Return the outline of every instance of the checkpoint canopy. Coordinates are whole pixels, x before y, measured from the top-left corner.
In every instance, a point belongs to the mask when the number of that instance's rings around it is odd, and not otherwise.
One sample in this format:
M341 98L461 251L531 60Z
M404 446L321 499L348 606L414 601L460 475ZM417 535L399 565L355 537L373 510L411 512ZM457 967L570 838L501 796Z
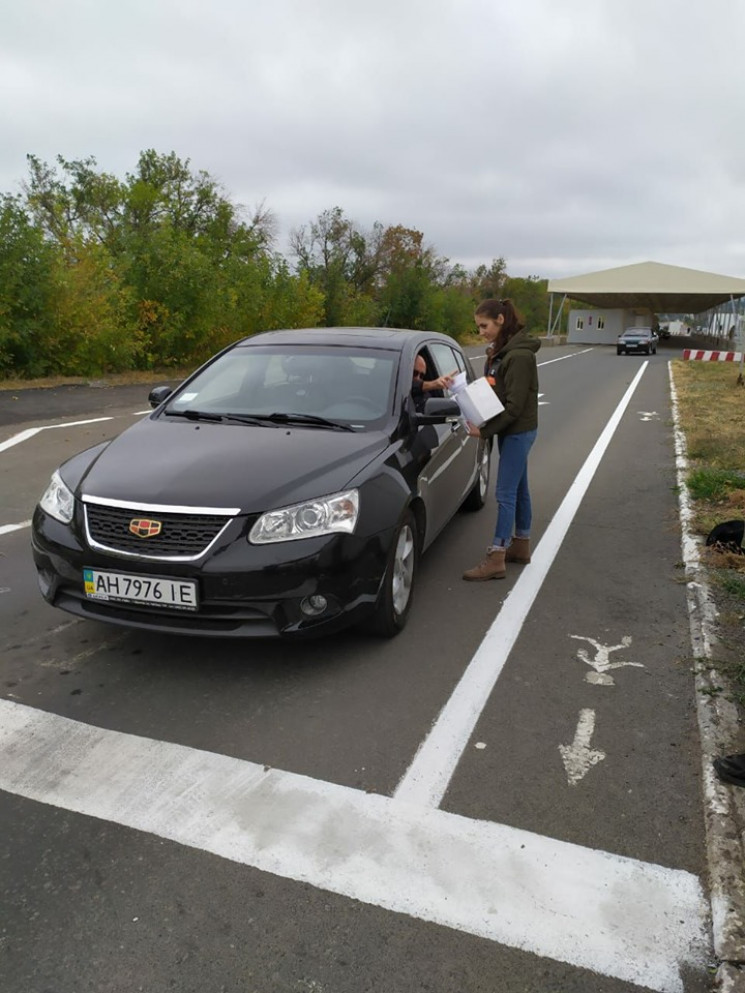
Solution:
M567 278L553 279L548 282L551 305L551 315L549 319L549 335L553 334L553 306L555 293L603 311L617 311L626 314L642 313L657 314L697 314L728 304L734 309L734 300L745 297L745 279L728 276L648 261Z

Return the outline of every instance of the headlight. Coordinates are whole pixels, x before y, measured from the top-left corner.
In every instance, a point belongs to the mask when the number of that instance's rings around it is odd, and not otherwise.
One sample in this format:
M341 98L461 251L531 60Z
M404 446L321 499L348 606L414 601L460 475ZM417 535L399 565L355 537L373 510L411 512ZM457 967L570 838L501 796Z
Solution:
M248 538L251 543L260 544L287 541L320 536L337 532L352 533L356 525L359 508L359 495L357 489L348 491L268 512L262 515L252 528Z
M47 488L40 501L41 508L52 517L64 523L70 523L73 517L74 505L74 498L72 493L60 477L59 473L55 471Z

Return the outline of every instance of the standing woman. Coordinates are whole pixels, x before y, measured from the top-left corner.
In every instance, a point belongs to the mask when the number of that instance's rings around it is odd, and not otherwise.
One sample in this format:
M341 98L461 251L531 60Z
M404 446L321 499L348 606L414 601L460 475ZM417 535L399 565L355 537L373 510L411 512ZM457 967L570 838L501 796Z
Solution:
M506 573L505 562L530 563L530 547L529 540L532 516L527 467L528 455L537 434L538 386L536 354L540 347L540 341L527 335L511 300L486 299L475 310L475 319L480 337L488 343L484 373L505 409L479 428L469 423L469 435L485 439L498 436L499 462L496 489L498 512L494 537L483 561L463 574L463 580L480 581L505 578Z

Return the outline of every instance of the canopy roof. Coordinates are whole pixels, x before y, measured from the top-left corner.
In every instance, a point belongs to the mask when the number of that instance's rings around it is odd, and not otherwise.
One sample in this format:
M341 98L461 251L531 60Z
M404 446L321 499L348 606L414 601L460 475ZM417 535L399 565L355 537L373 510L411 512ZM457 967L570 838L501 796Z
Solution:
M721 275L649 261L563 279L549 280L548 292L565 294L572 299L586 302L594 306L605 308L644 308L656 313L699 313L745 295L745 279Z

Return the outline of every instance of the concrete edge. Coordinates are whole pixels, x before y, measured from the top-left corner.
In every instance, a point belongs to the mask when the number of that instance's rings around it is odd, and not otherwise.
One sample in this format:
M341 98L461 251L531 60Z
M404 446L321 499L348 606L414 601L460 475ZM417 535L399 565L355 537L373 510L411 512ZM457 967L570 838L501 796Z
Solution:
M742 731L736 706L721 694L724 681L715 668L716 627L717 613L710 591L707 572L700 560L701 541L691 533L691 501L685 478L688 467L685 439L679 426L678 405L671 363L668 363L674 428L682 551L685 571L692 651L695 664L696 709L702 750L702 778L708 867L711 897L713 950L720 964L716 984L723 993L745 993L745 972L736 967L745 960L745 853L743 849L744 799L738 792L739 787L730 787L720 781L713 770L712 761L716 756L738 751L737 741L741 739Z

